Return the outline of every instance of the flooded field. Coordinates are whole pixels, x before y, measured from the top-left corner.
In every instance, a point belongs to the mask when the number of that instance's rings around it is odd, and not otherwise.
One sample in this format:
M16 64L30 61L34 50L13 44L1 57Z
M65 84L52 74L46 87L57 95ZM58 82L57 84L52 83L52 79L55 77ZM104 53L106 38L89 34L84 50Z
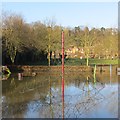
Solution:
M14 74L10 76L7 80L3 80L2 83L2 114L3 118L117 118L118 116L118 78L117 74L110 71L106 73L102 72L103 73L97 72L98 73L94 74L91 72L68 72L63 75L62 77L61 73L57 74L54 73L44 72L44 74L40 74L33 77L24 77L20 79L19 79L17 74Z

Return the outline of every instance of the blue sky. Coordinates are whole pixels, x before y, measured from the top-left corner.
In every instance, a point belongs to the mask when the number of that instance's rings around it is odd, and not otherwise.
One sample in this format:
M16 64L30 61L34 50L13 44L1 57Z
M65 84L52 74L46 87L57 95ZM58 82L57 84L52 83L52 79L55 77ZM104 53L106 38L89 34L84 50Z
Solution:
M116 2L75 2L77 3L71 2L73 3L67 2L69 3L61 2L49 2L44 2L46 3L40 2L5 2L7 3L3 3L2 6L4 11L9 11L17 13L22 15L26 21L26 22L30 23L32 22L39 21L37 20L43 21L47 18L50 19L54 18L56 22L56 24L68 27L82 26L97 27L117 27L118 15L118 3Z

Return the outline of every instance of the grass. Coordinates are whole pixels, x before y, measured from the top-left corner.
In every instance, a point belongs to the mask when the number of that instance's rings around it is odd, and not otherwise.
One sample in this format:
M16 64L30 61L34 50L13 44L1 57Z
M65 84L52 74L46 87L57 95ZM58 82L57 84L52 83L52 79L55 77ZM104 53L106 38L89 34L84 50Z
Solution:
M113 64L114 65L118 64L118 60L117 59L115 60L110 60L100 59L102 60L96 59L98 60L91 59L90 62L90 64L103 64L108 65Z
M95 65L93 64L100 65L108 65L112 64L113 65L117 65L118 63L118 59L110 60L112 59L89 59L89 65ZM86 59L73 58L69 58L71 59L66 60L65 65L86 65Z
M96 64L97 65L111 65L109 64L114 65L118 65L119 62L120 64L120 58L119 60L117 59L112 60L110 59L89 59L89 66L92 66ZM85 65L86 67L86 59L72 58L68 58L70 59L66 59L65 62L65 66L80 66ZM41 61L43 62L39 61L40 62L37 62L26 64L32 66L37 66L35 65L40 66L48 66L48 62L46 61ZM15 68L11 66L10 70L11 70L12 73L13 71L16 72L21 71L21 68L19 71L19 69L15 67ZM54 65L52 62L51 66L61 66L61 61L57 61Z
M118 63L118 59L112 59L114 60L110 59L91 59L90 57L89 62L89 64L90 66L95 64L98 65L111 65L109 64L113 65L117 65ZM73 58L67 58L69 59L65 59L65 65L75 66L80 65L78 66L82 65L86 65L86 59L84 58L85 59ZM44 60L46 61L40 61L32 63L29 63L25 65L29 65L36 66L37 65L48 66L48 61ZM61 61L60 60L56 62L54 63L55 62L51 62L51 65L54 66L60 66L61 65ZM120 59L119 62L120 64Z

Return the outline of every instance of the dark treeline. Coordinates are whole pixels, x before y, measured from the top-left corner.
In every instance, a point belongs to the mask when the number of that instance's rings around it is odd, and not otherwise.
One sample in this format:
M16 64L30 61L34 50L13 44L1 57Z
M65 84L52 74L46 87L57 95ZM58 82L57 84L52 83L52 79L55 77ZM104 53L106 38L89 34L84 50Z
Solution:
M3 65L10 64L33 64L37 63L42 64L48 64L48 60L50 56L52 59L52 54L54 54L54 58L59 59L61 52L61 30L64 29L65 37L65 51L66 55L68 55L72 46L78 48L78 52L83 47L85 59L86 58L90 58L90 53L94 54L94 58L100 57L102 56L107 59L118 56L118 46L117 33L117 29L109 28L105 28L103 27L99 29L98 28L94 28L90 29L87 27L82 28L78 26L79 27L72 28L64 27L54 24L56 23L52 20L47 20L45 23L38 21L30 24L26 23L22 16L16 14L8 13L3 13L2 18L3 16L2 25L2 59Z

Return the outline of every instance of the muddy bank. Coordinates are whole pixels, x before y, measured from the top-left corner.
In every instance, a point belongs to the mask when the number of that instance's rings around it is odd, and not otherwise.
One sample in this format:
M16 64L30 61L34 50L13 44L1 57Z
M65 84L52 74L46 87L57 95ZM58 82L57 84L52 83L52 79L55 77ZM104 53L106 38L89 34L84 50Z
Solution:
M23 65L25 66L17 65L18 66L14 65L12 66L8 66L8 67L12 73L19 72L24 72L28 73L29 71L29 73L33 72L37 73L46 72L61 72L62 67L60 66L49 66L51 67L45 66L33 66ZM64 69L65 67L65 72L94 72L94 66L65 66ZM96 72L117 72L117 66L96 66Z

